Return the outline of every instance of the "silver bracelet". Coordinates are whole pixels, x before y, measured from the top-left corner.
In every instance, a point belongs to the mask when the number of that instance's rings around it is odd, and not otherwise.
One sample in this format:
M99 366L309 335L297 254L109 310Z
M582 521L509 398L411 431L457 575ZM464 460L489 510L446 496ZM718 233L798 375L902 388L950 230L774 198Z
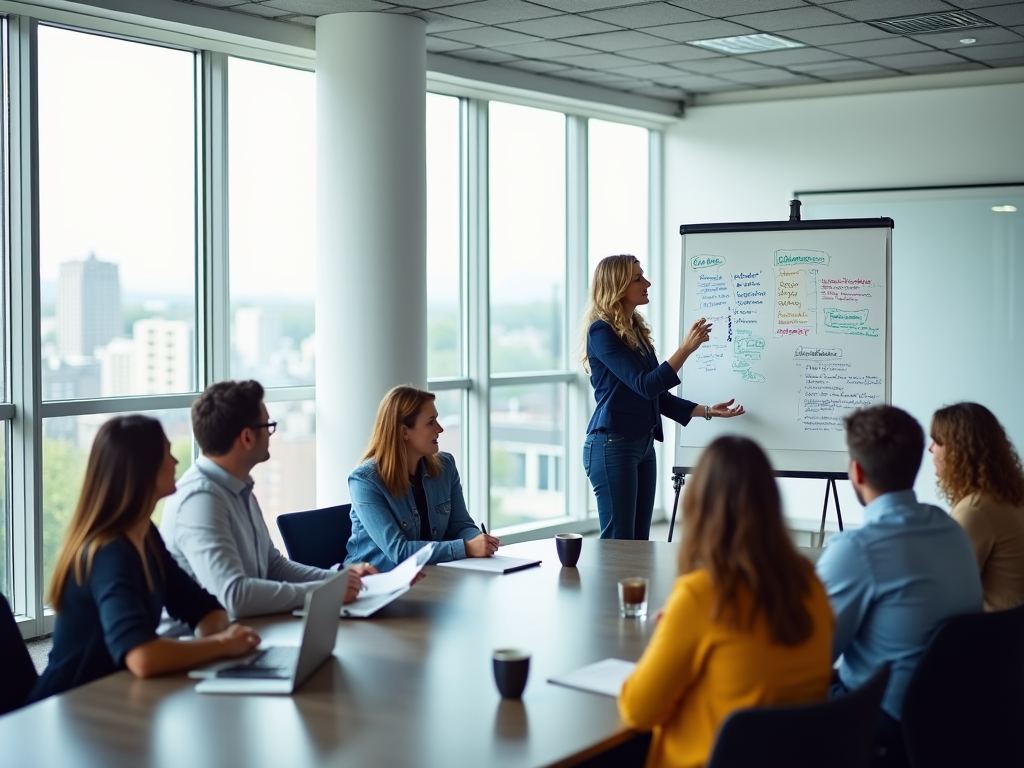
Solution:
M705 420L711 420L712 416L710 410L710 406L706 405L704 407L704 416Z

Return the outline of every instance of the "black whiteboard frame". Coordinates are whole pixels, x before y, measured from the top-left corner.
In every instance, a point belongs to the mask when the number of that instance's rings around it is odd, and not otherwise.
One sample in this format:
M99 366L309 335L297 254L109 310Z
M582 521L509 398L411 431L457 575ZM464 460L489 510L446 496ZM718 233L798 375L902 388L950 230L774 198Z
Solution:
M876 218L803 220L764 222L707 223L703 224L681 225L679 231L680 235L720 233L829 229L894 228L894 220L888 217Z

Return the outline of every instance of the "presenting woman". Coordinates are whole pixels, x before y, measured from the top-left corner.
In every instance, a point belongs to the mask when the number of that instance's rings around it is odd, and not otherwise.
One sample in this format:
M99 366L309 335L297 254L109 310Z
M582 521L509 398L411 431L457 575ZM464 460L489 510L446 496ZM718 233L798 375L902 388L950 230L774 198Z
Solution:
M260 637L248 626L230 625L227 613L212 595L203 590L177 565L150 519L158 500L175 492L175 459L159 421L145 416L133 415L112 418L99 429L90 453L82 491L57 559L47 598L57 616L48 666L32 690L30 702L59 693L125 668L140 678L185 670L219 658L245 655L259 645ZM172 617L188 623L196 632L196 640L184 641L158 637L156 632L164 607Z
M662 414L685 426L692 417L729 418L745 413L743 407L731 400L713 406L701 405L670 395L669 390L680 383L678 372L688 357L710 338L711 325L702 318L693 324L680 347L665 361L659 364L649 329L637 306L648 304L648 282L638 260L632 255L616 255L603 258L596 267L583 325L585 329L583 366L590 373L597 403L584 446L584 467L596 494L602 539L648 539L655 500L657 471L654 441L663 441Z
M768 458L752 440L740 437L720 437L707 446L687 484L684 506L685 535L679 561L679 575L649 643L630 678L624 684L618 700L620 714L629 728L653 732L646 768L697 768L707 762L719 725L734 710L756 706L808 703L826 699L832 670L832 640L834 621L829 600L810 563L798 554L784 527L780 497Z
M1020 458L999 421L985 406L964 401L941 409L934 414L931 427L932 443L930 447L939 487L952 506L951 514L965 530L978 559L984 593L984 608L988 611L1012 608L1024 603L1024 473Z
M380 404L371 440L361 463L349 476L352 531L347 547L347 562L367 562L383 572L391 569L431 541L439 542L429 562L436 563L472 557L491 557L500 544L498 539L480 531L469 516L453 456L439 451L438 437L444 431L439 422L433 394L408 386L399 386L389 391Z

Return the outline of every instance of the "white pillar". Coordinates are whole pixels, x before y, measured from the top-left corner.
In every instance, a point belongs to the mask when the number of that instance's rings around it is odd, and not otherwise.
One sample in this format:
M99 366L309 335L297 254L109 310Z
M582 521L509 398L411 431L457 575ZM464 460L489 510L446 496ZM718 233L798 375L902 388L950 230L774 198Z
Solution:
M347 478L368 443L379 401L392 386L405 383L426 387L425 122L426 76L425 23L418 18L379 13L342 13L317 18L317 283L316 300L317 500L320 507L349 501Z

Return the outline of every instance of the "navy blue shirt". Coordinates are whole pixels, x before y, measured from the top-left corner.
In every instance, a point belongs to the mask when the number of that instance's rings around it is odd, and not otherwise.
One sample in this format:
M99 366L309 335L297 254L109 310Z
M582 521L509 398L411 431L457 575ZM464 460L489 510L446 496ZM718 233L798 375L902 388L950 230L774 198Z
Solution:
M69 574L63 590L60 610L57 616L48 666L32 690L28 701L35 701L87 683L126 668L125 657L129 651L156 638L163 607L173 617L189 624L193 628L207 613L223 608L214 597L204 590L183 571L169 553L156 529L151 527L147 535L147 562L154 589L149 591L138 550L125 536L119 536L95 552L91 569L82 584L78 584L73 573ZM155 545L157 556L149 544Z
M619 434L629 439L636 439L653 431L655 439L663 441L661 415L666 416L685 426L697 404L670 394L668 390L680 383L678 375L666 361L659 365L654 351L644 344L636 349L631 349L605 320L597 320L588 328L587 351L596 403L596 408L588 428L588 433L603 430Z

